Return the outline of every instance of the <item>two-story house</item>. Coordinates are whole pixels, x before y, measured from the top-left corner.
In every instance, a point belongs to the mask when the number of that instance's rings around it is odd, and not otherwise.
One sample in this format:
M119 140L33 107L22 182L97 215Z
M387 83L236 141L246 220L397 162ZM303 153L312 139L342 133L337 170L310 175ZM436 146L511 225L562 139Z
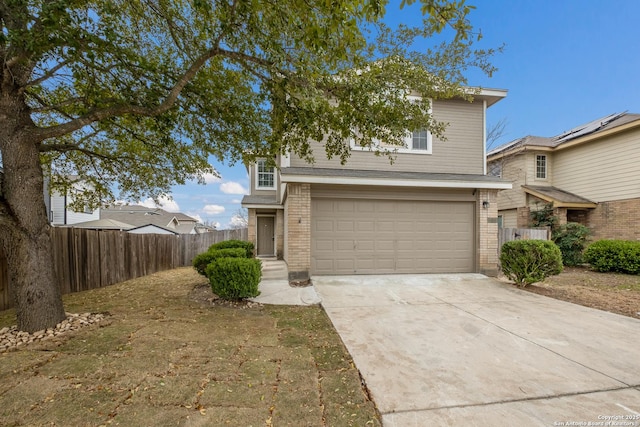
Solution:
M578 222L590 228L594 239L611 238L640 240L640 114L619 113L607 116L574 128L554 137L539 137L529 136L515 140L489 152L487 158L489 173L512 182L514 188L500 192L498 196L498 212L501 225L505 227L527 227L530 222L530 211L541 209L546 203L552 203L560 224L568 222Z
M497 192L511 185L498 178L485 175L485 121L486 109L506 96L505 90L482 89L472 102L460 100L439 100L432 103L432 113L436 120L448 123L445 142L426 132L408 133L406 147L398 150L395 162L361 147L352 146L350 159L343 165L336 159L327 159L322 142L312 142L316 163L310 164L293 154L276 158L274 168L265 158L247 166L251 184L250 194L244 197L241 205L248 209L248 238L255 243L257 256L276 256L287 261L290 280L301 280L313 275L352 274L479 272L497 274Z

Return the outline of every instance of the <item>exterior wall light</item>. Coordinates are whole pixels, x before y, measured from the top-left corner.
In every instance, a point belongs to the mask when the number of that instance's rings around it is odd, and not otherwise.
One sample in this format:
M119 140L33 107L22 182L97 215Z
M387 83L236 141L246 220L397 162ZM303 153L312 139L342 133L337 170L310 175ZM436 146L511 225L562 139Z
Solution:
M484 209L488 209L490 205L489 201L486 201L486 200L482 202L482 206Z

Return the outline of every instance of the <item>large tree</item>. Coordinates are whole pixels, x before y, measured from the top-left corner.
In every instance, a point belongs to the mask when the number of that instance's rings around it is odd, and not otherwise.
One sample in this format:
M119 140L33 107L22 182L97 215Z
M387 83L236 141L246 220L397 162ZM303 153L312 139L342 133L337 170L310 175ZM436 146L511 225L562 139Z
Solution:
M171 186L215 172L208 163L210 156L227 163L291 151L313 161L308 141L325 139L327 155L349 158L348 137L365 146L380 138L391 144L401 144L407 129L426 128L441 136L444 126L429 115L429 100L470 94L462 88L466 68L476 66L489 73L493 70L486 58L493 53L472 48L477 36L466 18L471 8L459 0L421 0L424 21L417 29L402 25L392 31L382 24L387 0L0 0L2 74L0 100L0 147L3 167L0 200L0 240L8 261L9 277L16 303L18 328L31 332L55 325L66 317L54 272L48 220L43 199L43 181L48 180L52 188L67 188L69 175L83 178L95 191L82 194L79 203L98 205L118 198L135 199L168 193ZM419 53L410 49L419 38L443 40L446 32L450 37ZM407 97L409 88L424 99L415 102Z

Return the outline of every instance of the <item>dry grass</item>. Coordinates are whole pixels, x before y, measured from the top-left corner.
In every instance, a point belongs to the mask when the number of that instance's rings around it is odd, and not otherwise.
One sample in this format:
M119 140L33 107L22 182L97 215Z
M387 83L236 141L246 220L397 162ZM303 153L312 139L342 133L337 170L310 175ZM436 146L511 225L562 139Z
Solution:
M94 426L107 425L136 426L209 426L214 425L251 426L352 426L381 425L376 409L361 386L359 373L321 307L249 306L232 307L215 305L194 295L202 292L203 279L188 267L156 274L100 289L66 296L65 305L68 312L110 312L109 321L98 327L91 327L51 341L0 355L0 424L7 426ZM0 312L0 328L13 323L13 312Z
M635 318L640 318L640 276L611 273L599 273L583 267L567 268L559 275L549 277L543 282L528 286L524 290L554 298Z

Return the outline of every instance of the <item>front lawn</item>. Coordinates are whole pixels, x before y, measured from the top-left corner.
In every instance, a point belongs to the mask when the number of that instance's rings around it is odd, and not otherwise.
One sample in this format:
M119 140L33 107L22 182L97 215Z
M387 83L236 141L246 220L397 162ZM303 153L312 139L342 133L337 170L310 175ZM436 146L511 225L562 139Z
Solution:
M109 312L105 321L69 334L0 354L0 417L3 425L18 426L36 425L121 426L145 425L316 426L380 426L379 416L374 404L363 389L358 371L326 315L319 306L301 307L246 305L217 305L196 297L206 280L191 268L182 268L152 275L104 288L65 296L65 306L68 313ZM0 312L0 328L14 324L12 311Z

